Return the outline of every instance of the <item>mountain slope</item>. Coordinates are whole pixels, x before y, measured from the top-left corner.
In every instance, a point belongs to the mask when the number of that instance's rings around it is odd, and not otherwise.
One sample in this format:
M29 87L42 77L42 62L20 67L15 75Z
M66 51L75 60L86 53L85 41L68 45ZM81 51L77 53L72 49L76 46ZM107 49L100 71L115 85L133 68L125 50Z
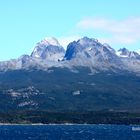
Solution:
M79 71L75 74L68 69L64 68L50 68L49 71L35 70L30 71L24 70L8 71L5 73L0 73L0 97L1 95L0 102L0 111L10 111L11 109L16 110L24 110L33 109L51 111L63 111L67 110L72 111L100 111L105 109L108 110L120 111L135 112L140 112L139 105L140 107L140 86L139 88L140 81L140 77L133 74L119 72L121 73L105 72L92 75L91 76L91 72L89 68L79 67L75 70Z

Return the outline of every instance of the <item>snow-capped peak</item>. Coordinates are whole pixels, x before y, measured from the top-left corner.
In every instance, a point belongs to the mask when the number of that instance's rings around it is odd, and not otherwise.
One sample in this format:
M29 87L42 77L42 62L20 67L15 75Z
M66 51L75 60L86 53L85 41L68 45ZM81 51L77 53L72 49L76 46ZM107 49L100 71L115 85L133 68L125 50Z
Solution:
M65 51L63 47L61 46L56 38L52 37L53 38L46 38L38 43L37 44L34 49L31 55L31 57L35 58L44 59L52 61L56 61L60 60L64 57Z
M53 37L48 37L50 38L46 38L42 40L42 41L37 44L40 45L45 45L46 46L51 45L56 46L60 46L60 45L57 39Z
M92 38L84 37L78 40L78 41L81 45L90 44L97 43L98 41L99 40Z
M123 49L119 49L116 53L116 55L118 55L120 57L129 57L129 52L130 54L129 50L125 49L127 48L121 48Z
M139 53L134 51L130 51L125 48L123 48L119 50L115 53L120 57L131 58L140 59L140 57Z

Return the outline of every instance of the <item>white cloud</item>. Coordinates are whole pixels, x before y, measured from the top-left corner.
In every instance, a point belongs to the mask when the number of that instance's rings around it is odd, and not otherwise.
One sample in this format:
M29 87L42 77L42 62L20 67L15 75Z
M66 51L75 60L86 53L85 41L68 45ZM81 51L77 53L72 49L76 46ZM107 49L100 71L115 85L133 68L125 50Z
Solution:
M109 40L114 43L118 43L131 44L137 42L139 39L140 41L140 17L135 17L137 18L130 18L122 20L117 20L102 18L86 18L82 20L78 23L76 27L84 30L101 31L106 32L104 33L109 33L111 36L111 38L107 40Z
M58 39L60 44L66 49L67 45L71 42L76 41L80 38L82 37L78 36L69 36L67 37L59 37Z

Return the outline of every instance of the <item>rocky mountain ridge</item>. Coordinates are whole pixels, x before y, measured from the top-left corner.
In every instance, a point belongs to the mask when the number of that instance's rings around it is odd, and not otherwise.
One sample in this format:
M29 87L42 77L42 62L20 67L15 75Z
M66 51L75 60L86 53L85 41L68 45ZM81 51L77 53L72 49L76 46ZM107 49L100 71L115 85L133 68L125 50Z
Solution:
M66 52L64 49L60 44L56 38L47 38L37 43L31 55L23 55L17 59L13 59L8 61L0 62L0 70L3 71L9 70L24 69L30 69L31 67L35 67L39 69L43 69L46 70L51 67L64 67L71 68L79 66L88 67L93 70L106 71L111 70L115 71L119 69L120 70L124 70L132 72L140 73L140 55L136 52L127 50L126 48L123 48L117 51L114 50L110 45L106 44L102 44L96 39L85 37L82 38L76 41L71 42L67 47Z

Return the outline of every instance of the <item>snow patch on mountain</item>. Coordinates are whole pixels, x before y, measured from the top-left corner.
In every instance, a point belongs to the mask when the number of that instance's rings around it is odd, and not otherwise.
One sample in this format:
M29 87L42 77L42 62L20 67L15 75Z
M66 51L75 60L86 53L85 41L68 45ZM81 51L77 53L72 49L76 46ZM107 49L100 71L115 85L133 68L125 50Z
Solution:
M135 51L140 55L140 50Z
M37 45L41 46L44 45L48 46L51 45L56 46L60 46L59 42L58 41L55 37L49 37L51 38L46 38L42 40L40 41L42 42L38 42Z

